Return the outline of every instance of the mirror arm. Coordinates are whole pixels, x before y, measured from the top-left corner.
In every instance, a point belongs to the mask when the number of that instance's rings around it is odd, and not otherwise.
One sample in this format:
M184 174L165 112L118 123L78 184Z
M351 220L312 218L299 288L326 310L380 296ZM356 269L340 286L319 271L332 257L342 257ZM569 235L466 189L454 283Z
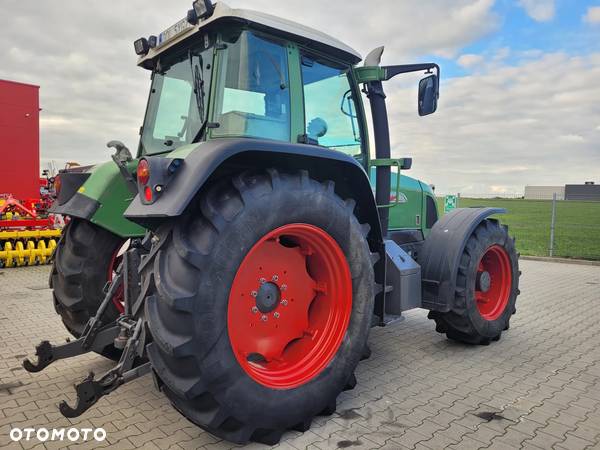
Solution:
M440 77L440 68L438 64L432 63L425 63L423 64L412 64L404 65L386 66L381 68L385 70L385 77L382 81L387 81L400 74L423 71L428 71L434 69L437 71L438 81Z

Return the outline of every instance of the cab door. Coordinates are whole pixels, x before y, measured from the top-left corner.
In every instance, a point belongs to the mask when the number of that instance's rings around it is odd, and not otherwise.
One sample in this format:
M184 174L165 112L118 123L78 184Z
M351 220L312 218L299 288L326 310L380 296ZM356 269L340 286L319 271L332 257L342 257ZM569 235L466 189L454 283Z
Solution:
M366 144L368 140L362 118L364 117L361 99L351 76L351 67L302 50L300 54L302 83L303 88L305 125L303 138L306 143L312 143L345 153L359 160L366 170L368 162L368 148Z

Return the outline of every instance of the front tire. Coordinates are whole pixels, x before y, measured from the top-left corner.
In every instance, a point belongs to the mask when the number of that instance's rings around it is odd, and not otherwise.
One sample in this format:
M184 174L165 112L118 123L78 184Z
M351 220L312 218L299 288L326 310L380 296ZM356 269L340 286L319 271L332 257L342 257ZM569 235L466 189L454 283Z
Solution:
M353 214L354 201L345 202L335 194L333 182L320 183L309 177L307 171L291 176L271 170L264 172L246 173L218 182L203 192L185 217L158 230L160 249L144 271L142 285L149 281L145 315L154 341L148 348L149 358L167 396L177 410L194 423L220 437L236 443L251 441L275 444L286 429L307 430L315 415L334 412L337 396L346 388L355 385L354 370L363 354L370 328L374 297L374 275L370 251L366 239L369 227L361 225Z
M510 237L506 226L501 226L497 220L487 219L479 225L468 240L460 260L454 301L450 311L444 313L431 310L428 317L436 322L436 331L446 334L449 339L470 344L488 345L492 341L500 340L502 332L509 329L511 316L516 312L516 301L519 294L519 276L518 255L515 248L514 239Z

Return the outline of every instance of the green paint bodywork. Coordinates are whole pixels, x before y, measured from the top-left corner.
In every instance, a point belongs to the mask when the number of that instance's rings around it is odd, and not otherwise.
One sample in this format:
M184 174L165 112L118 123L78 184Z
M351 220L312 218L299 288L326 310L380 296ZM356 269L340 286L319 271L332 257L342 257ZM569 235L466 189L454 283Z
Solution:
M390 204L381 207L389 208L389 230L421 230L426 237L430 230L426 229L425 224L427 196L435 198L430 186L406 175L399 175L399 167L402 163L402 159L378 160L371 159L371 155L365 110L360 93L360 85L370 81L384 80L386 76L385 69L378 67L348 67L348 76L354 85L353 90L356 99L357 113L361 133L362 155L355 155L369 175L373 191L375 186L375 166L388 165L396 168L392 170L391 196ZM99 202L100 206L92 217L91 221L124 238L144 236L145 229L123 217L123 213L135 196L129 190L115 163L112 161L92 167L90 177L78 192ZM293 42L287 42L288 64L291 109L290 114L291 142L297 142L298 137L304 134L306 128L301 70L301 56L302 46ZM215 117L215 100L219 82L219 76L213 76L209 92L208 113L211 120ZM185 159L199 144L183 145L169 153L163 153L162 156ZM226 52L220 50L227 48L223 47L215 50L213 69L217 74L221 69ZM128 163L128 167L132 174L136 170L138 158ZM212 130L208 130L205 139L214 139ZM137 158L144 156L140 153Z
M432 191L428 185L408 176L402 175L398 176L398 172L392 170L391 179L391 193L389 213L389 230L409 230L420 229L427 234L423 224L423 219L426 209L426 197L424 194ZM372 190L375 191L376 177L376 170L373 166L369 172ZM400 183L400 196L394 199L397 185L398 187L398 178Z
M380 81L384 80L386 76L386 72L383 68L375 66L376 67L370 66L372 67L358 67L353 69L354 74L356 79L359 84L363 84L372 81Z
M305 120L304 101L302 85L300 57L299 49L297 45L290 43L288 45L288 57L290 90L291 120L291 131L290 135L293 143L297 138L305 133Z
M100 206L90 220L94 223L124 238L143 236L146 229L124 218L123 213L135 196L129 190L116 164L111 161L96 166L91 170L91 175L79 190L81 194L99 202ZM128 168L133 172L137 166L137 159L129 163Z

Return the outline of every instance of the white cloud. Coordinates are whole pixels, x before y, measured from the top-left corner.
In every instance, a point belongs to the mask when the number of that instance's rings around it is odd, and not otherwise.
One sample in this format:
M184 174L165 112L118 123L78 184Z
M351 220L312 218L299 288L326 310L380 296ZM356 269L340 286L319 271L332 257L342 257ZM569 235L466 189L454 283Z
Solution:
M510 56L511 52L510 48L506 47L502 47L496 51L493 57L493 58L495 62L499 62L504 60Z
M569 143L581 143L585 142L585 138L583 136L576 134L566 134L568 135L563 135L558 138L562 140Z
M597 25L600 24L600 6L594 6L588 8L587 13L583 16L583 21L589 24Z
M507 55L507 50L483 56L485 64L472 76L443 80L438 114L418 119L416 112L416 81L410 77L398 78L386 85L395 156L415 156L414 169L408 174L436 184L439 192L491 193L491 186L500 186L508 192L521 192L525 184L558 184L595 178L591 170L600 166L600 140L597 107L600 102L600 54L574 58L564 54L546 55L539 51L533 52L516 68L499 57ZM149 72L136 67L132 43L137 37L158 33L184 16L191 2L187 0L148 3L144 0L111 3L110 9L102 2L61 1L60 8L51 2L25 2L18 0L2 0L2 18L11 17L0 26L0 77L41 85L42 153L43 160L74 161L90 163L108 160L110 153L104 144L111 139L120 139L132 149L136 148L149 88ZM422 54L447 55L456 58L464 47L498 28L498 18L493 11L494 0L374 0L367 4L360 2L310 0L281 2L266 0L228 0L233 6L248 7L283 16L323 30L347 42L364 54L378 45L386 44L385 64L423 61ZM560 136L582 136L585 142L568 142ZM560 161L561 171L556 171L556 161Z
M25 2L18 0L2 0L2 18L11 17L0 25L0 77L41 85L42 127L41 133L42 155L45 159L76 160L86 163L101 161L109 157L104 143L117 137L135 150L148 94L149 71L137 68L132 42L138 37L156 34L184 17L192 0L175 0L171 2L148 2L144 0L105 3L61 0L60 7L51 2ZM375 0L367 4L363 2L304 0L273 2L269 0L228 0L229 6L256 9L291 19L324 31L345 41L364 55L378 45L386 44L385 62L389 64L413 62L422 54L446 55L453 56L463 47L496 29L500 20L492 10L495 0L431 0L413 1ZM60 125L57 117L70 122Z
M494 67L500 65L510 56L511 52L510 48L506 47L502 47L493 51L485 52L481 54L462 54L457 60L457 64L463 67L463 68L475 71L490 70Z
M470 69L478 66L483 63L484 59L483 55L475 54L463 54L458 58L457 63L461 66L465 68Z
M71 126L73 122L69 119L59 116L54 116L42 114L40 117L40 128L43 129L55 127L60 128L60 127Z
M302 23L325 31L351 44L365 55L369 51L379 45L386 44L386 54L391 61L402 61L421 54L432 54L448 57L455 57L462 47L497 29L499 25L499 18L493 11L495 0L427 0L415 1L374 0L370 2L335 0L326 1L314 0L275 2L271 0L227 0L231 6L256 9L297 21L301 18Z
M544 22L549 21L553 19L555 15L555 0L519 0L519 4L523 7L529 16L535 20L540 22Z
M484 66L481 71L468 76L446 80L442 85L438 113L425 118L416 117L416 88L388 89L394 153L396 157L411 156L415 159L410 175L435 184L439 193L493 194L492 186L500 186L508 193L522 193L525 185L557 185L582 182L584 178L597 179L600 161L597 106L600 102L600 86L595 82L600 76L600 54L575 57L564 54L547 54L535 59L527 59L515 66L505 65ZM560 160L560 171L555 170Z

